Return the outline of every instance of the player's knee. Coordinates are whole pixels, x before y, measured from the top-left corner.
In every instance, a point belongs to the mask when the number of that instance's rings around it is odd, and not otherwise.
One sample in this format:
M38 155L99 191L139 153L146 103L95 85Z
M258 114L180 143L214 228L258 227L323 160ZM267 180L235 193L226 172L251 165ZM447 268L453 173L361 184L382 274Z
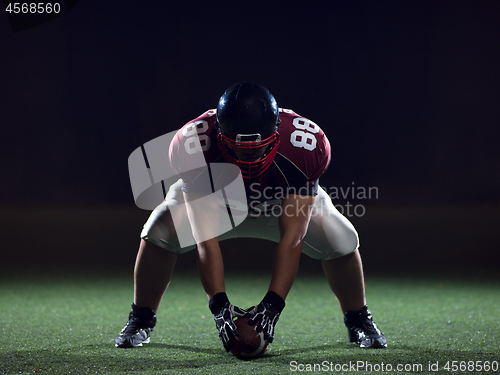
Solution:
M334 255L337 255L331 259L334 259L340 258L344 257L349 256L355 253L358 249L358 247L355 247L355 248L348 250L340 252L338 252Z
M353 226L349 227L346 227L342 236L338 238L336 238L335 242L331 248L331 250L326 253L324 258L321 259L328 260L338 258L349 255L355 252L359 247L359 238L357 233Z
M351 247L353 248L349 248L337 249L327 254L322 258L320 259L325 260L330 260L339 258L353 254L358 248L359 247Z
M339 252L338 253L338 257L346 256L347 255L351 254L356 251L359 247L359 238L357 232L352 226L349 230L348 236L347 234Z
M345 244L343 244L341 253L343 257L343 255L347 255L352 253L358 249L359 247L359 237L357 232L353 226L349 227L351 228L347 228L347 233L345 237Z
M161 257L157 259L169 259L174 261L179 253L176 249L169 246L165 246L165 244L159 243L159 245L157 241L152 241L147 238L141 238L141 247L140 252L151 254L156 257Z
M180 253L180 247L174 225L169 212L165 212L160 215L153 213L145 224L141 233L141 239L157 246L163 249L177 253Z

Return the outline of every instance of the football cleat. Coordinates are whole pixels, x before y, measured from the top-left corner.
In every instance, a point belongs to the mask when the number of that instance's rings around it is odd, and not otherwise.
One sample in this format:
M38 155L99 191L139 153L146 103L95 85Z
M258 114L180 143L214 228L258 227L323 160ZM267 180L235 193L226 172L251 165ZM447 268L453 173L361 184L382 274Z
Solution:
M344 322L347 328L350 341L358 344L362 348L387 348L387 341L384 335L377 327L369 310L366 305L363 308L357 311L352 311L345 313Z
M156 324L156 317L155 313L152 309L139 307L132 303L132 309L129 315L128 321L115 340L115 347L128 348L141 347L145 343L149 343L151 334L153 331Z

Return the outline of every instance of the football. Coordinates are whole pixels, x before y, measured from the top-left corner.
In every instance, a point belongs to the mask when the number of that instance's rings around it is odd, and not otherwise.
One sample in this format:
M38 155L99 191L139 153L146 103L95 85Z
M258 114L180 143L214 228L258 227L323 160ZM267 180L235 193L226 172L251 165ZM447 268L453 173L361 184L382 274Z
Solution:
M268 348L268 341L264 339L263 333L257 333L256 331L257 323L253 326L248 325L249 318L239 318L234 322L238 330L239 334L234 341L234 346L231 350L231 353L235 356L241 359L253 359L262 356Z

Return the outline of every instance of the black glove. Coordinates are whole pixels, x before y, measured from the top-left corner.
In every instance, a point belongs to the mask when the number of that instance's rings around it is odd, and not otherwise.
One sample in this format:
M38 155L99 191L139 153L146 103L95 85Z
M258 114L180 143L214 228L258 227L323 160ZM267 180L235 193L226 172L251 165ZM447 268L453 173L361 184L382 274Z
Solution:
M244 310L231 304L228 299L226 293L218 293L211 298L209 302L209 307L214 317L215 322L222 344L228 353L234 345L233 338L239 334L234 321L236 318L245 316L248 313Z
M283 309L285 306L285 302L279 295L274 292L268 292L260 304L257 305L246 310L250 316L248 324L252 326L259 322L256 329L257 332L264 332L264 339L272 343L274 336L275 326Z

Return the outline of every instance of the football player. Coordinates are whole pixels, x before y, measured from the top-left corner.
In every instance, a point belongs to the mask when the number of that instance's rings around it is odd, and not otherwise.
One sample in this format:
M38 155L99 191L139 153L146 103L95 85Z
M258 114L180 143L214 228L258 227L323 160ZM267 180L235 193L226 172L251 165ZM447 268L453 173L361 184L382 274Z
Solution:
M134 273L134 299L128 322L116 338L116 346L123 348L136 347L148 342L156 323L156 313L170 281L178 254L196 249L201 280L224 348L229 351L238 332L233 321L236 317L250 317L249 325L258 323L257 329L269 342L273 341L276 324L285 306L285 301L297 274L301 252L321 261L328 282L339 303L350 340L363 348L385 348L387 344L385 337L375 324L365 301L364 279L357 232L351 223L338 212L327 193L319 185L319 179L330 163L330 144L325 134L317 124L293 111L279 108L273 95L261 84L249 82L241 82L228 88L222 96L215 110L209 110L180 129L171 143L169 151L170 163L182 179L170 186L165 199L152 213L143 228ZM276 242L271 280L268 291L259 304L246 310L231 304L225 292L223 263L219 242L225 239L247 237L266 239ZM222 177L231 168L242 175L246 200L232 203L224 181L235 180ZM225 211L234 213L231 230L221 231L219 226ZM188 228L194 246L183 246L179 239L181 228ZM200 155L204 158L206 166L197 168ZM238 212L246 216L236 224ZM237 206L242 201L247 205L244 210Z

